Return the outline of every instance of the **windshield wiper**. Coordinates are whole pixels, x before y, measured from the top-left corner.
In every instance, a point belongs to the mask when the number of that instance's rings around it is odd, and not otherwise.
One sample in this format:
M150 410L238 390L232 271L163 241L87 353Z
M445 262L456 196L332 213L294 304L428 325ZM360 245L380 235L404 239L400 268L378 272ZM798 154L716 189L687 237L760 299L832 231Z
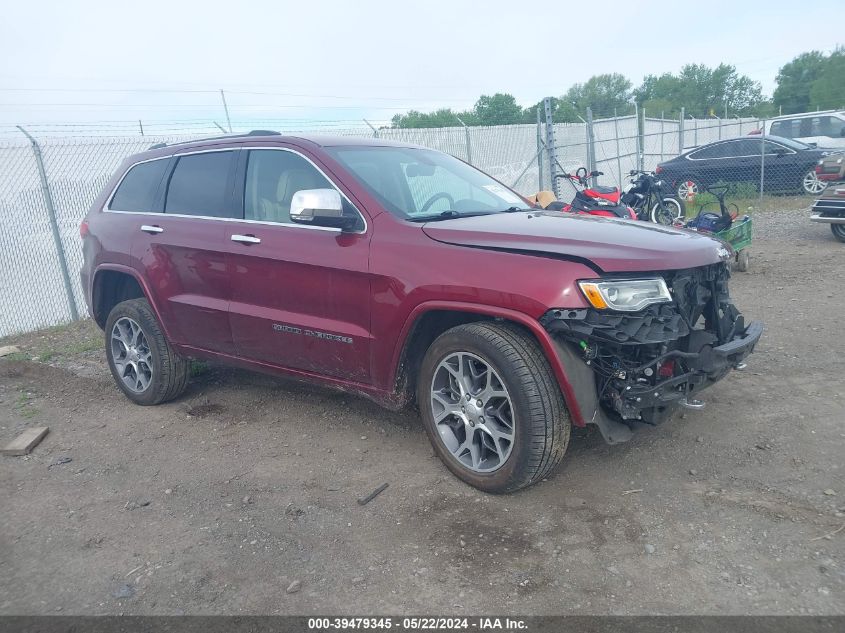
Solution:
M491 215L491 212L469 212L463 213L450 209L437 214L422 216L407 218L408 221L415 222L427 222L461 218L482 216L485 215Z

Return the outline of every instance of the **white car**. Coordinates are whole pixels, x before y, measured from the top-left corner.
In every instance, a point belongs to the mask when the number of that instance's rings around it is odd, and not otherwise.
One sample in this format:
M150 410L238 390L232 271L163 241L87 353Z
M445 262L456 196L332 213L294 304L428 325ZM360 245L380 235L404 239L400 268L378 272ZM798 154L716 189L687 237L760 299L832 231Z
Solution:
M814 144L821 148L845 148L845 111L825 111L781 116L765 121L765 135L772 135L794 139L809 144ZM763 128L751 132L751 134L762 134Z

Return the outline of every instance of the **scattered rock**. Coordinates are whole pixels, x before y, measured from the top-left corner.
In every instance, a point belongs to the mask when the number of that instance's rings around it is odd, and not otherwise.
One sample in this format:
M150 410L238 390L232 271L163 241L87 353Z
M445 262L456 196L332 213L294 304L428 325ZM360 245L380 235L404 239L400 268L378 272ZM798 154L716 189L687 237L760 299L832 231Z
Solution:
M654 554L656 550L655 546L651 544L645 544L644 549L647 554Z
M704 440L703 436L697 436L696 441L697 442L701 443L705 441Z
M836 496L836 494L837 494L835 490L828 488L823 491L824 495L831 496Z
M242 502L245 505L252 503L252 499L251 496L247 495L243 497Z
M142 507L146 507L150 505L151 501L149 500L130 500L124 505L124 510L131 511Z
M7 356L13 354L20 353L20 349L17 346L12 345L0 347L0 357Z
M300 591L302 586L301 581L295 580L286 588L286 593L291 594L296 593Z
M351 581L353 585L357 585L361 584L365 582L365 578L363 577L356 577L351 579Z
M693 476L697 475L697 470L693 469L690 469L689 472L689 474Z
M173 493L173 490L170 488L168 488L164 490L164 494L167 495L169 495Z
M120 599L125 599L132 598L135 593L135 589L129 584L122 584L116 589L112 593L113 597Z

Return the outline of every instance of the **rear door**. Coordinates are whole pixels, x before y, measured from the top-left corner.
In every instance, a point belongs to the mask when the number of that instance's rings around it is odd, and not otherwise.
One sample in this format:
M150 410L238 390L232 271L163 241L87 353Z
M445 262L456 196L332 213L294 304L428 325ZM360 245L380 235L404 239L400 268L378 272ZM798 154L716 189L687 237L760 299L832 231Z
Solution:
M269 364L362 382L370 381L370 288L368 262L370 237L364 219L343 191L312 158L291 149L244 149L238 168L237 200L243 208L243 219L226 225L227 263L231 284L230 322L238 354L245 358ZM351 232L292 224L290 217L291 198L300 189L334 188L341 192L346 213L353 214L359 219L357 228Z
M137 216L131 228L132 234L131 257L133 265L148 282L171 342L180 345L229 354L235 352L228 320L229 289L223 244L227 221L232 216L234 172L236 151L228 149L187 153L172 157L157 196L157 213Z

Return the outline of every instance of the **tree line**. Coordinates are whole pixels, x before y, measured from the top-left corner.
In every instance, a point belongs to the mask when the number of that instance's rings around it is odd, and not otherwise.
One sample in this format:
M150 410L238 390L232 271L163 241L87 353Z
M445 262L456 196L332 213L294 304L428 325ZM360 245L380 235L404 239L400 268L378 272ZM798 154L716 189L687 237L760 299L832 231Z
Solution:
M686 114L697 118L735 116L769 117L783 114L845 107L845 48L839 48L830 54L814 51L802 53L779 69L772 98L764 97L760 82L738 73L735 66L723 63L713 68L700 64L687 64L676 74L647 75L637 88L623 74L613 73L597 75L582 83L573 84L562 96L550 100L554 122L578 122L590 107L595 118L632 114L636 106L655 116L677 117L683 107ZM431 112L412 111L392 117L392 127L408 128L452 127L461 123L470 126L490 126L537 122L538 108L544 120L545 116L543 100L528 107L520 106L513 95L505 93L482 95L470 110L460 111L444 108Z

